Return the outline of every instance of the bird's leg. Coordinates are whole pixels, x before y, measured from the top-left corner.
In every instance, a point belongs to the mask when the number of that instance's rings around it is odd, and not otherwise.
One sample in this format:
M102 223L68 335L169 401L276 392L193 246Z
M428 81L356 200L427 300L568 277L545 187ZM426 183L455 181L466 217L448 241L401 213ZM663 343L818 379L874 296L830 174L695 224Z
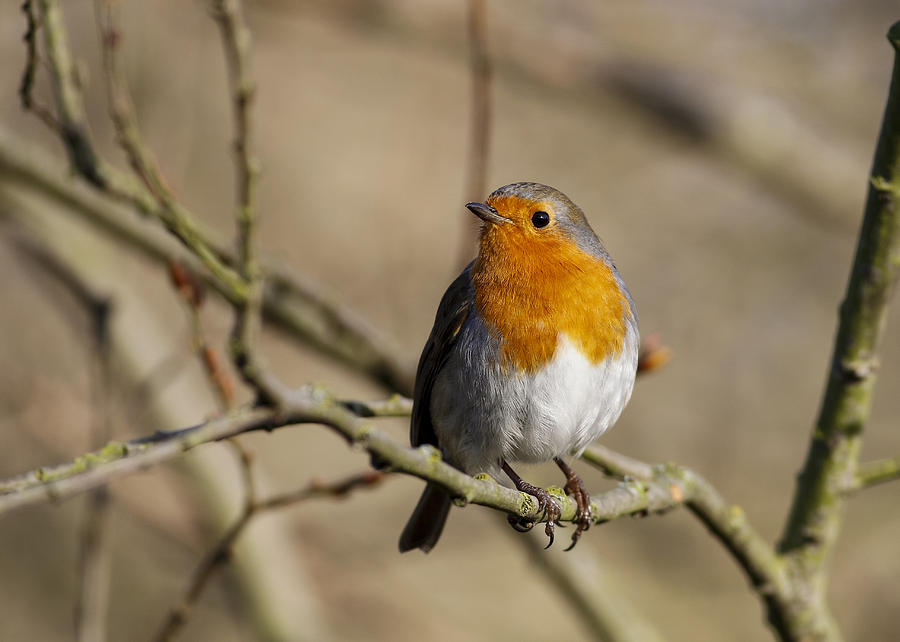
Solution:
M577 505L575 520L577 526L575 531L572 536L572 541L570 546L565 550L571 550L577 543L582 533L588 529L591 524L592 510L590 500L590 496L583 482L575 472L565 461L560 458L554 458L555 462L567 478L566 484L564 488L566 493L573 496Z
M550 538L546 549L551 546L554 540L554 534L555 526L561 514L560 507L547 490L533 485L525 481L514 472L507 462L502 461L502 469L511 479L518 490L526 493L536 498L539 508L546 520L545 534ZM509 515L509 522L515 529L521 532L528 531L533 527L533 523L528 523Z

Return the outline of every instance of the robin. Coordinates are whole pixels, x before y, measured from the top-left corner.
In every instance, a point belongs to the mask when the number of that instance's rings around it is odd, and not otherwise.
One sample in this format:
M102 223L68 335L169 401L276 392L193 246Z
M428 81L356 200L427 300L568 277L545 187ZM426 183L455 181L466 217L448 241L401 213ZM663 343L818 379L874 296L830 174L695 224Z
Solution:
M515 473L508 462L541 463L552 459L566 476L565 490L576 500L577 510L571 548L591 523L590 497L583 483L564 458L578 455L617 420L631 395L637 367L639 342L636 314L632 298L615 265L578 206L559 190L538 183L518 182L496 189L484 203L472 202L465 206L482 220L478 255L448 288L438 308L434 324L420 359L415 383L411 427L411 445L435 444L447 462L468 474L487 473L497 479L505 472L517 489L535 497L545 520L550 547L561 508L546 490L526 482ZM399 540L400 551L432 549L441 535L451 504L450 494L429 482ZM519 531L532 526L510 518Z

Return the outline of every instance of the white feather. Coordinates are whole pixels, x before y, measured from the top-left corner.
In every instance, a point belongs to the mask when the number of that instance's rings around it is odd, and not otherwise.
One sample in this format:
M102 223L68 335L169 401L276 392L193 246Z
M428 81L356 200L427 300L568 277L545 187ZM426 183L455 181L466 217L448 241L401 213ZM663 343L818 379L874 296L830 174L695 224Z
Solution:
M561 334L552 360L541 370L532 374L511 375L500 366L498 343L475 313L464 325L455 347L435 381L432 393L431 416L445 459L471 474L486 472L500 479L500 460L536 463L583 452L584 448L614 424L630 398L634 381L638 352L638 335L635 322L630 318L622 351L615 357L593 365L583 356L568 337Z

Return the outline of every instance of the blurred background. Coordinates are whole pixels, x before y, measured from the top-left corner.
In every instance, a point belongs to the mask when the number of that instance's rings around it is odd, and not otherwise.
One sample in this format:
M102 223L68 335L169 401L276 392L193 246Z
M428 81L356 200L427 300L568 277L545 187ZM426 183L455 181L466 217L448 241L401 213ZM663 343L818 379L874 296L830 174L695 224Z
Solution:
M637 303L643 335L658 331L675 356L667 368L639 379L631 404L603 444L643 460L682 462L709 478L773 542L780 533L823 388L839 304L848 274L893 57L884 33L900 16L894 0L668 2L488 0L488 46L494 67L489 189L522 179L558 186L584 209L627 281ZM415 363L443 291L473 251L474 218L463 208L471 113L465 2L458 0L264 0L247 4L258 89L256 109L262 248L320 284L380 331L405 364ZM244 536L233 564L206 590L180 639L252 640L290 631L289 639L392 640L589 639L589 634L498 513L477 507L454 509L441 543L429 556L396 554L396 540L423 483L399 475L342 501L318 500L259 518ZM65 289L21 249L23 225L73 262L115 306L116 352L108 395L116 439L197 423L216 412L216 403L191 352L191 325L162 268L0 173L0 330L0 478L61 461L102 445L91 437L97 408L90 321ZM231 238L233 202L230 111L220 39L204 2L122 2L122 49L140 125L172 188L223 239ZM182 593L200 556L239 509L241 498L237 461L223 444L190 452L178 462L114 482L110 528L111 576L109 640L147 640ZM686 510L618 521L593 529L566 555L610 600L625 600L667 640L770 640L760 605L736 565ZM84 498L5 514L0 524L0 640L70 640ZM875 487L851 500L832 568L830 601L848 640L888 640L900 626L900 484ZM301 426L248 437L263 494L363 470L368 459L324 428ZM0 128L29 148L45 150L64 168L63 147L33 116L22 113L16 93L25 58L20 0L0 0ZM321 382L342 398L379 399L389 391L281 333L266 332L262 349L275 371L290 383ZM125 166L107 117L92 2L63 3L86 95L92 133L103 155ZM900 453L900 319L893 305L863 459ZM211 296L201 315L211 337L224 347L231 314ZM554 467L527 470L526 477L545 485L563 481ZM613 485L583 464L576 466L596 492ZM404 441L407 422L384 419L382 427ZM42 64L36 95L52 101Z

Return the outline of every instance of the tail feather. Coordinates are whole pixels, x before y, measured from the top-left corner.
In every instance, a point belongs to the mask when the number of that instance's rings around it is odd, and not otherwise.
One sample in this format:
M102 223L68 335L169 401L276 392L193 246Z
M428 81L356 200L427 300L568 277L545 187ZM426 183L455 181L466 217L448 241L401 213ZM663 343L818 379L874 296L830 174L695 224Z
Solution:
M444 527L451 505L451 498L445 491L435 484L428 483L401 535L399 542L399 549L401 553L418 548L426 553L430 551L438 541Z

